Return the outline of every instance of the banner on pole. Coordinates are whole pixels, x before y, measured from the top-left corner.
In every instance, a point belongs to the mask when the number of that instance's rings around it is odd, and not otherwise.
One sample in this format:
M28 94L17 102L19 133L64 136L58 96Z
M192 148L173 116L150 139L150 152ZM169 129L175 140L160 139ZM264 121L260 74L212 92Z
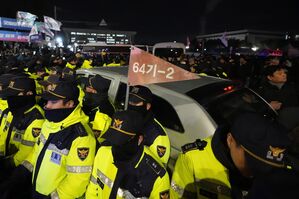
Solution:
M33 26L34 22L38 17L37 16L30 13L29 12L17 11L17 17L16 15L18 25L21 26Z
M187 80L196 79L200 78L198 75L194 74L166 61L157 57L138 48L132 45L131 50L129 65L128 78L128 83L130 86L135 85L139 85L156 83L169 82Z
M51 29L56 31L60 31L60 26L61 28L62 23L50 17L46 16L44 16L44 20L45 26L46 28Z

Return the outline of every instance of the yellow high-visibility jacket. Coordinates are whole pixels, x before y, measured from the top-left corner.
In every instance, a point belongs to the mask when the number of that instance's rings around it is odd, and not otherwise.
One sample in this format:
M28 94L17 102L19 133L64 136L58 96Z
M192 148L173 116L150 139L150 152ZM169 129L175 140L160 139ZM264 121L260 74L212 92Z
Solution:
M94 120L90 122L92 127L93 132L99 143L103 142L104 140L105 139L101 138L103 134L107 131L111 124L112 120L113 119L106 114L99 111L101 110L98 110L95 115Z
M198 149L196 143L188 144L188 149L184 153L180 154L177 160L174 170L171 182L171 191L170 189L171 198L189 198L187 199L196 198L205 199L213 197L218 198L230 198L230 186L228 169L223 166L216 158L212 150L211 146L211 142L212 138L210 137L205 139L206 145L203 149Z
M9 113L8 105L6 100L0 99L0 157L4 157L5 155L5 143L6 137L4 131L4 129L8 129L10 125L12 119L12 115L10 111Z
M25 111L21 118L16 116L16 117L12 116L11 112L7 112L7 117L2 120L1 125L0 148L0 153L4 156L10 156L15 166L17 166L32 152L34 144L37 142L41 129L41 127L44 121L44 114L42 109L37 105L35 105L26 111Z
M144 135L144 145L148 146L149 148L156 157L160 159L163 164L166 165L169 159L170 155L170 141L165 129L164 128L156 119L153 119L153 121L148 123L143 129Z
M120 63L117 63L114 62L110 63L104 66L110 67L121 66Z
M81 86L77 85L78 89L79 89L79 93L78 100L81 107L82 107L83 101L85 95L84 91Z
M76 65L73 65L68 62L67 61L66 67L70 68L71 69L75 69L76 67Z
M8 105L7 100L4 100L0 98L0 118L4 110L8 108Z
M93 68L91 65L92 61L86 60L84 60L83 65L82 63L81 69L88 69Z
M98 151L96 156L92 174L87 190L86 195L86 199L105 199L109 198L113 188L117 190L117 199L124 198L143 198L143 197L151 199L169 198L169 191L170 185L169 178L168 174L162 165L146 147L143 147L143 151L140 158L136 160L134 171L132 171L134 174L127 176L126 179L132 183L130 184L125 184L126 187L135 187L129 190L123 189L118 187L112 188L118 180L118 169L114 163L114 160L111 146L101 146ZM135 180L128 180L129 177Z
M33 153L21 164L34 174L32 180L34 190L40 194L47 196L51 195L52 198L69 199L73 199L81 197L85 193L91 174L95 153L96 145L96 141L92 132L88 124L88 117L83 112L79 104L70 115L62 121L54 123L47 120L43 124L39 142L35 145Z

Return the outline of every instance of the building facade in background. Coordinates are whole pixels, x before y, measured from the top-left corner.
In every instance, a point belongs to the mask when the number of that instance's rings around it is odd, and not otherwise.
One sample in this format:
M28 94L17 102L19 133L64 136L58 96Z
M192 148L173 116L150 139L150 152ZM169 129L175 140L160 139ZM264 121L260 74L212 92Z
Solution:
M200 50L213 54L226 53L233 54L231 53L246 54L254 54L258 51L263 49L278 50L285 48L290 40L296 40L296 35L290 35L289 33L285 32L270 31L258 30L244 29L246 30L229 31L217 33L201 35L196 36L196 39L199 45L202 49Z
M71 45L75 43L80 44L93 43L98 42L102 42L108 44L132 44L134 41L134 37L136 33L137 32L127 31L120 31L104 29L95 29L97 28L92 29L70 28L64 27L63 30L64 36L65 34L65 39L66 43Z
M131 31L124 31L116 29L112 30L111 26L109 26L102 20L100 24L97 24L97 22L91 22L69 21L62 21L61 31L56 31L55 36L51 38L40 32L39 34L30 37L30 42L37 41L47 45L49 42L54 46L59 40L59 47L68 46L66 45L83 44L89 43L102 42L108 44L130 44L134 43L134 38L137 32ZM13 18L0 17L0 41L11 42L29 42L29 34L32 27L28 26L20 25L17 23L17 19ZM39 23L44 23L42 22L36 22Z

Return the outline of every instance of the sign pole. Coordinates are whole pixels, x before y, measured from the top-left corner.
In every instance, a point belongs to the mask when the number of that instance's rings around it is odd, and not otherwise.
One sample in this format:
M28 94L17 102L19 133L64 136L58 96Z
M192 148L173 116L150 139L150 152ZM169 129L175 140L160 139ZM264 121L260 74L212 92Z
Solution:
M128 107L129 93L129 83L127 83L126 93L125 102L125 109L126 111Z

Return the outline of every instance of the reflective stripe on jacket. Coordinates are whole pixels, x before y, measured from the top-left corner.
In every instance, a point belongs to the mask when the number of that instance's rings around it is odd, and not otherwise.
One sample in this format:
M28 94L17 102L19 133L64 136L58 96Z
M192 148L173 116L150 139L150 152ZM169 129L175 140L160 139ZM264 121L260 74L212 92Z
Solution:
M145 146L140 158L134 168L134 174L136 170L136 177L132 186L127 184L124 186L132 187L136 187L135 194L139 194L138 196L134 195L133 190L126 190L116 187L117 193L117 199L124 198L148 198L152 199L169 198L169 191L170 185L169 178L168 174L162 165ZM111 147L109 146L101 146L97 153L95 160L92 176L89 183L86 194L86 198L91 199L104 199L109 198L114 185L117 180L118 169L115 165Z
M40 194L47 196L54 195L61 199L74 199L82 196L86 190L90 177L95 154L96 141L90 128L88 125L88 117L84 114L79 104L70 115L62 121L56 123L46 120L42 127L40 141L35 145L34 152L22 163L29 171L33 171L33 177L32 181L34 190Z

